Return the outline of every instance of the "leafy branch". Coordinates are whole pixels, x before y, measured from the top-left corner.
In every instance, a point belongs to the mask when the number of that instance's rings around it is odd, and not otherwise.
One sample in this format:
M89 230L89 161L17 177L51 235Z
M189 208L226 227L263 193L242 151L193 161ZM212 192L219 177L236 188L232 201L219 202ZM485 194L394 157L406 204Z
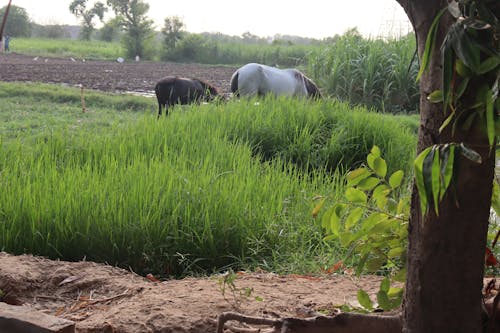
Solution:
M393 281L404 282L406 271L405 266L407 229L410 204L408 197L400 197L400 188L403 184L404 174L400 169L388 176L386 161L383 159L379 148L375 145L367 156L366 165L347 174L347 187L345 191L345 200L336 202L324 212L321 218L321 223L326 233L325 241L339 241L342 247L348 248L344 261L349 258L357 260L355 273L359 276L365 271L370 272L386 271L388 276L382 281L377 297L378 305L385 310L393 309L401 304L403 289L390 287ZM358 293L358 301L366 310L373 310L373 305L366 292L360 289ZM313 211L313 216L317 215L324 205L327 198L323 198L316 206Z

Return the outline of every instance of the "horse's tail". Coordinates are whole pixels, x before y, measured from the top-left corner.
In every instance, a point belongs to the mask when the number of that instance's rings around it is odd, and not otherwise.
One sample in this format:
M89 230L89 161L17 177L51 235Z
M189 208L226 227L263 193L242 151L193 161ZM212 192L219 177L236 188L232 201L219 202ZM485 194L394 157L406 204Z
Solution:
M232 76L231 81L231 91L235 96L239 97L238 82L239 73L237 72Z

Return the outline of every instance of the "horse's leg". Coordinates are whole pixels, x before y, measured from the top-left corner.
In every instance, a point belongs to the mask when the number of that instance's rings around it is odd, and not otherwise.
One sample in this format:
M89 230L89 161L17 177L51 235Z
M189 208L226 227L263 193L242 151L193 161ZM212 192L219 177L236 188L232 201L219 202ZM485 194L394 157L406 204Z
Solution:
M158 103L159 109L158 113L158 117L157 118L159 119L161 115L162 111L162 105L159 101Z

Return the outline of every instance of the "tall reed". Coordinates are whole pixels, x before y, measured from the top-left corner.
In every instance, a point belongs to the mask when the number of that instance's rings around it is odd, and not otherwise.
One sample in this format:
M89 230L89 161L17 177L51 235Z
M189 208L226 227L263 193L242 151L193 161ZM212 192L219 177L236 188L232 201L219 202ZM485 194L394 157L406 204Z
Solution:
M354 105L364 105L382 112L402 113L414 113L418 110L419 96L419 90L415 79L418 71L418 63L415 54L415 42L412 34L399 39L389 40L366 40L355 34L346 34L340 37L329 46L322 49L311 52L308 58L308 70L312 77L331 96Z

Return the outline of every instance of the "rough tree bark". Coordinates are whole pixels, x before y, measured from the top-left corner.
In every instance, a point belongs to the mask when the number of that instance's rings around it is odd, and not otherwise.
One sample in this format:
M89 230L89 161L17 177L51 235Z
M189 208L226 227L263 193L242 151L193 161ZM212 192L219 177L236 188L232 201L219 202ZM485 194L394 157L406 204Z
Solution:
M421 119L418 142L418 152L434 144L454 142L462 142L479 152L483 161L480 165L462 158L459 162L458 176L455 183L439 206L439 217L431 213L422 216L418 196L414 188L412 198L412 205L409 230L408 268L405 299L403 310L403 333L463 332L467 333L482 332L481 291L483 280L485 250L491 200L491 186L494 174L494 150L490 151L485 133L478 130L466 133L459 128L454 134L448 129L439 134L439 128L448 114L443 113L441 104L432 104L425 98L433 91L441 88L441 59L440 52L434 52L431 58L429 70L422 76L420 83L420 111ZM397 0L406 12L414 28L417 39L418 54L422 56L428 31L436 14L447 5L447 0ZM448 28L453 22L452 17L445 12L438 30L435 50L438 51Z

